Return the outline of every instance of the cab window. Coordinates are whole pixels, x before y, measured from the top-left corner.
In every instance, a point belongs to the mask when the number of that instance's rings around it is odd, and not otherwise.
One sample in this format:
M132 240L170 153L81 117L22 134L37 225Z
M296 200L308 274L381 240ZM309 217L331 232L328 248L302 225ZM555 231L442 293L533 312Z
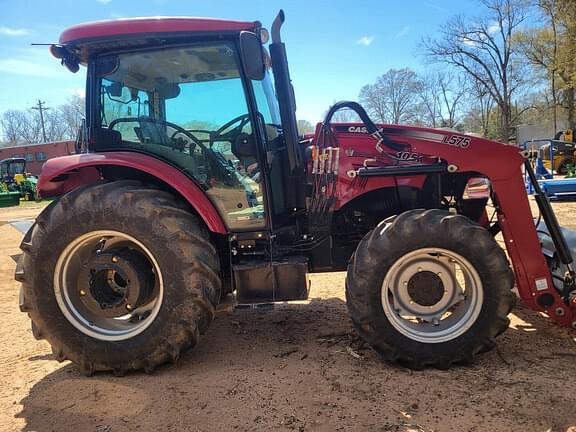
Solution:
M126 54L101 59L102 64L109 68L110 72L102 75L100 81L100 128L111 145L102 144L105 149L119 149L149 153L176 166L197 180L217 207L231 230L258 229L265 225L263 194L254 136L243 84L239 73L237 55L233 44L221 44L190 46Z

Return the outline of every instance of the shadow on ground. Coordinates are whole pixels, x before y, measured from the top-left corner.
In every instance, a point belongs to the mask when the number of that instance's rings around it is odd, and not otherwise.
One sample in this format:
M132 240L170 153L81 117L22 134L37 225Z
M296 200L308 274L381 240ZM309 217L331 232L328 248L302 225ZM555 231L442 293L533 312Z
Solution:
M415 372L387 365L354 335L343 300L334 298L303 304L280 305L273 311L238 311L218 318L196 349L186 354L177 365L160 368L152 375L137 373L121 378L102 373L90 378L80 376L74 366L67 364L38 382L21 402L23 408L17 416L26 419L25 431L129 431L296 430L330 431L341 430L416 431L439 430L539 430L564 431L576 424L574 388L576 380L574 335L521 306L515 312L515 326L499 338L498 349L480 356L473 367L457 367L448 371L430 370ZM52 357L39 355L29 361L46 361Z

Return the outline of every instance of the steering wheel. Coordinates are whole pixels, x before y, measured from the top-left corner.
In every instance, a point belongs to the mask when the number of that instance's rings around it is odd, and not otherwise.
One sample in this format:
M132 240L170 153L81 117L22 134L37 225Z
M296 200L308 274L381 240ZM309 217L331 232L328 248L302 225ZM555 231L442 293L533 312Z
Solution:
M250 123L250 118L249 114L244 114L231 120L214 132L211 138L213 142L214 141L225 140L229 141L234 139L242 130L246 124Z
M109 124L108 128L112 130L119 123L132 123L136 122L140 123L145 122L165 125L175 130L175 132L169 137L171 144L161 140L157 143L171 148L176 148L183 152L183 148L178 148L174 144L174 137L178 134L182 134L189 138L194 144L194 146L190 145L190 151L192 152L195 146L199 144L202 148L202 145L199 139L191 133L182 127L176 124L160 119L144 117L131 118L129 117L124 117L115 119Z

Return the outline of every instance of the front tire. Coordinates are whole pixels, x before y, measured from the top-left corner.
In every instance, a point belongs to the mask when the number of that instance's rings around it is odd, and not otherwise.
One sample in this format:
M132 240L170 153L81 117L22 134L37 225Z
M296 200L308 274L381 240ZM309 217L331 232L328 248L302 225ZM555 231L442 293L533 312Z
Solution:
M30 314L34 336L48 340L58 360L70 359L88 376L96 371L112 371L118 375L142 369L148 372L168 361L176 361L184 350L193 347L214 317L216 304L220 296L219 262L215 248L210 243L206 229L192 213L170 193L149 187L137 181L116 181L83 187L67 194L44 210L22 242L23 255L18 278L22 283L23 297L21 308Z
M384 221L361 241L349 265L346 282L347 304L352 321L359 334L388 361L400 363L414 369L430 366L446 369L455 363L470 363L476 354L491 349L494 345L494 338L507 329L509 322L507 316L514 305L516 297L511 291L515 280L503 251L488 231L462 215L453 215L441 210L412 210Z

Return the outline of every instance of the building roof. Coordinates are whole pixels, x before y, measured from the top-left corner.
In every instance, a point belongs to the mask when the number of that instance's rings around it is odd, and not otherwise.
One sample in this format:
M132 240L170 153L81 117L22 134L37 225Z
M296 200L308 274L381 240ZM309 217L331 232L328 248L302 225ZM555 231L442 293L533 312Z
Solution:
M45 146L56 145L62 143L72 143L76 141L74 140L63 140L59 141L52 141L44 143L24 143L16 145L10 146L0 146L0 151L9 150L23 149L29 147L40 147Z
M60 44L80 44L92 41L111 39L121 36L129 36L186 32L207 32L214 33L237 32L244 30L252 30L260 26L259 22L251 22L193 17L143 17L90 22L76 25L65 30L60 37Z

